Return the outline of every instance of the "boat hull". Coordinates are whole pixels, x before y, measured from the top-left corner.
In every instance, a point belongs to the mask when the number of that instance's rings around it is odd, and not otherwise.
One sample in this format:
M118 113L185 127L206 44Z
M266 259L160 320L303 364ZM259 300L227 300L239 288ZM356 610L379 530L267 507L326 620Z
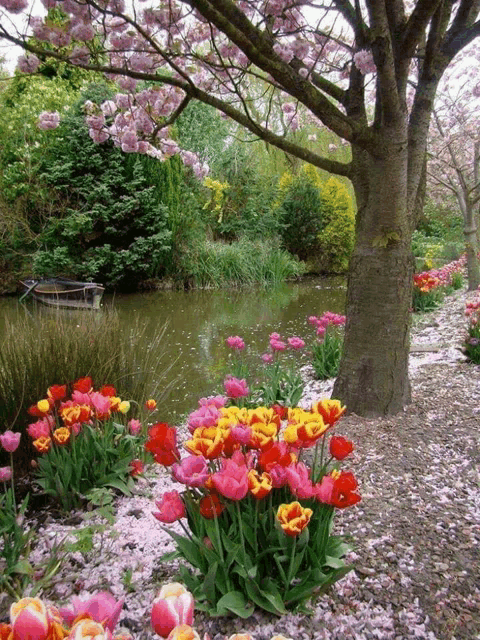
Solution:
M61 280L32 280L21 281L25 292L22 298L28 296L45 305L52 307L78 309L90 309L99 310L104 291L104 287L96 283L82 283L73 281Z

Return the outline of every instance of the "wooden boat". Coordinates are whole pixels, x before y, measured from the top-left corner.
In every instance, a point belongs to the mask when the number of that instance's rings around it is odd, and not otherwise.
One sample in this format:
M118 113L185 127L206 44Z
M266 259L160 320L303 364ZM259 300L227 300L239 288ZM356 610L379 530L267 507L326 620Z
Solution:
M27 279L21 282L24 292L20 299L21 302L29 296L45 305L56 307L79 309L99 309L101 300L104 292L104 287L100 284L88 282L79 282L62 278L52 278L48 279Z

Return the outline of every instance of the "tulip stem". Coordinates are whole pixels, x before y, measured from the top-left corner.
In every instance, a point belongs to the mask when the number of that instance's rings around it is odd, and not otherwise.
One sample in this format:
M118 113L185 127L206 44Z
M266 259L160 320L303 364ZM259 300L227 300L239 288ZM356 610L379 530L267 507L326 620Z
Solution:
M296 539L297 541L296 535L293 539L293 542L291 554L289 568L287 578L286 588L288 589L290 585L292 578L296 548Z
M193 542L193 539L191 534L183 523L180 518L178 521L180 525L186 534L189 539Z
M15 494L14 475L13 458L13 454L14 453L10 452L10 456L11 476L11 482L12 494L13 506L16 513L16 498Z
M236 507L237 515L239 526L240 536L243 553L244 560L246 565L246 553L244 536L243 531L242 521L240 509L239 501L236 501Z

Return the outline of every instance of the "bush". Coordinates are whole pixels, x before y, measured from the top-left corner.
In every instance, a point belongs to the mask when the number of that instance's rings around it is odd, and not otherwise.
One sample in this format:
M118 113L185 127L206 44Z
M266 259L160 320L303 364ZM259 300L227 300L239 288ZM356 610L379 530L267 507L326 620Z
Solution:
M480 295L477 295L477 298L472 301L467 302L466 307L466 315L468 318L467 334L464 341L463 347L463 351L469 362L476 364L480 364Z
M317 170L310 165L304 165L296 178L286 172L279 181L277 204L280 208L280 219L283 224L282 236L284 244L289 251L308 261L309 271L342 273L347 270L350 256L354 246L355 220L351 197L345 185L335 178L330 178L326 181L322 180Z

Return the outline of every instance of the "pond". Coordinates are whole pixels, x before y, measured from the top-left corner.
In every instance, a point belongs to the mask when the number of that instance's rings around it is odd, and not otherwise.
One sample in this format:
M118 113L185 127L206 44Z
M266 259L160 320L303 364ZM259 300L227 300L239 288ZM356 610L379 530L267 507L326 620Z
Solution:
M147 324L146 336L153 334L154 329L167 324L165 336L166 356L159 366L164 368L171 363L169 379L174 381L173 389L156 414L159 421L178 422L184 414L194 410L200 397L223 392L222 381L229 368L229 359L233 355L225 343L227 336L240 335L246 343L244 355L253 374L258 373L262 367L261 354L267 351L269 335L275 331L285 338L297 335L311 343L314 339L314 329L306 322L309 315L319 315L328 310L338 313L344 313L346 286L343 277L306 279L296 282L290 282L273 289L257 288L222 290L162 291L124 295L105 295L103 302L104 308L113 306L119 315L122 325L133 328L138 320ZM0 329L3 334L3 324L6 318L13 322L19 307L17 298L0 298ZM308 362L309 358L307 351L292 353L299 365ZM37 312L35 305L28 303L33 314Z

